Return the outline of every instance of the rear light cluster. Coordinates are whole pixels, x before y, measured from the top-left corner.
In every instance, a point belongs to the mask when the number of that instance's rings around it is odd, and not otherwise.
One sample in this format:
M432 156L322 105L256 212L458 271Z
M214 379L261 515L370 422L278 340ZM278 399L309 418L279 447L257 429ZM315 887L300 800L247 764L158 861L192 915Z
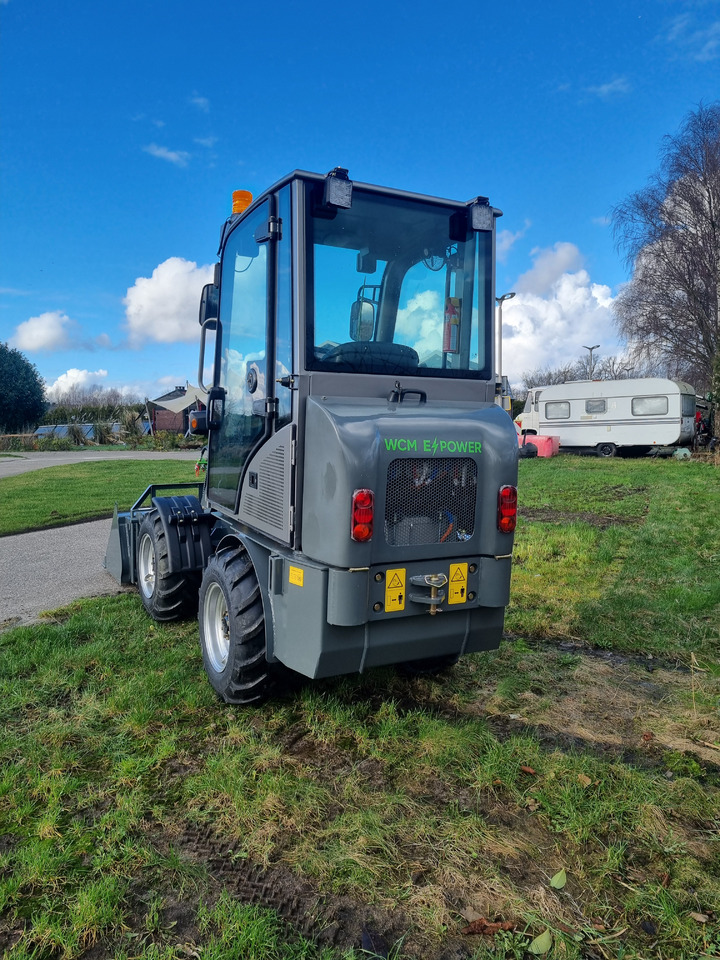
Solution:
M505 485L500 488L498 498L498 518L497 523L499 531L505 533L513 533L516 527L517 513L517 488L511 485Z
M374 495L371 490L364 488L354 491L352 502L351 538L358 542L367 542L372 540L374 511Z

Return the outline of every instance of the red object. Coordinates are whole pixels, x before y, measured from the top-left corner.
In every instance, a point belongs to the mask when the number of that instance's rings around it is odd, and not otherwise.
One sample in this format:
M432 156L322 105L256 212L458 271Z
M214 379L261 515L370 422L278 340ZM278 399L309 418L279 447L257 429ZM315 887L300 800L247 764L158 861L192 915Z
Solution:
M367 542L372 540L374 512L374 495L371 490L364 488L354 491L352 502L351 538L358 542Z
M524 439L527 443L531 443L536 446L538 453L538 457L550 457L556 455L559 451L560 444L559 437L555 436L542 436L529 434L525 437L519 435L519 445L522 446Z
M505 533L513 533L516 527L517 513L517 488L511 485L505 485L500 488L498 498L498 519L497 523L499 531Z

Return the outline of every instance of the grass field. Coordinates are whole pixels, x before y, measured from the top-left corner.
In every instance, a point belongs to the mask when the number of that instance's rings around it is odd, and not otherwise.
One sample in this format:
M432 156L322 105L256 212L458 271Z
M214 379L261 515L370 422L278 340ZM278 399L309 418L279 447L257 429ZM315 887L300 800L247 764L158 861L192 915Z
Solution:
M0 513L0 536L111 516L116 502L124 509L128 509L150 483L171 483L194 482L194 462L182 460L136 460L128 459L95 462L80 462L64 466L51 467L0 479L0 495L2 502Z
M0 949L9 958L310 958L411 957L426 960L544 957L574 960L688 960L720 956L720 493L717 467L701 462L602 460L564 457L521 462L521 504L506 638L499 652L471 656L438 678L407 678L391 670L303 685L257 710L228 709L216 701L203 675L195 624L160 626L147 620L135 595L79 602L44 625L0 633Z

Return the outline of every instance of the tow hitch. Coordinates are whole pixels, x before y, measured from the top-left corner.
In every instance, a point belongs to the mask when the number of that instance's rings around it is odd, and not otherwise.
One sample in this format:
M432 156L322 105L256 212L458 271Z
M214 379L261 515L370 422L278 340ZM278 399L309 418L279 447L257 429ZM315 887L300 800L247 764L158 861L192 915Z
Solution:
M411 584L418 587L429 588L429 594L425 593L411 593L409 599L413 602L425 604L429 605L429 611L430 615L434 615L438 612L442 612L440 604L446 599L446 592L440 589L448 583L448 577L442 573L412 576L410 579Z

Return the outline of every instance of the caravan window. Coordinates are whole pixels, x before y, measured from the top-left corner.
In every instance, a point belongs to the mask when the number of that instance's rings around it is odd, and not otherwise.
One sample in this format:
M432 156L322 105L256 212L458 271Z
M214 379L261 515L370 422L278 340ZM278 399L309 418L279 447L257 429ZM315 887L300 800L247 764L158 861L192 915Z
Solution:
M570 417L570 403L567 401L557 401L553 402L546 402L545 407L545 415L546 419L551 420L565 419Z
M668 400L667 396L653 396L649 397L637 397L632 399L631 407L633 416L639 416L666 415L668 412Z
M694 417L696 408L696 398L691 394L681 394L682 407L681 414L684 417Z
M588 414L594 414L605 413L607 409L607 405L605 399L587 399L585 405L585 412Z

